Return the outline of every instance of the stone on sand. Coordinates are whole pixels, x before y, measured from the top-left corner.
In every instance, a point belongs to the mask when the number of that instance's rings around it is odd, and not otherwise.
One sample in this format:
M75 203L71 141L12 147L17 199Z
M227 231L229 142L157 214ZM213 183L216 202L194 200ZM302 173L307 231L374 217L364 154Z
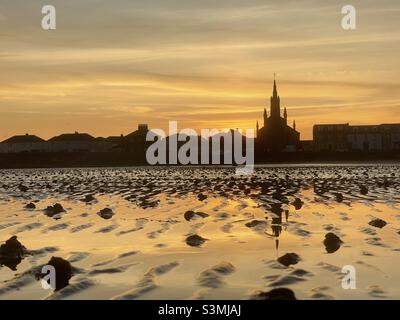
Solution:
M187 237L186 240L187 245L194 247L199 247L207 241L209 239L206 239L196 234L195 234Z
M337 251L340 247L343 242L340 238L333 233L331 232L330 232L326 234L323 243L328 254L329 253L333 253Z
M82 201L88 203L93 201L97 199L92 195L86 195L85 198L82 199Z
M112 210L113 209L107 208L103 208L105 209L100 210L97 214L104 219L109 219L113 217L114 213Z
M46 265L50 265L54 267L56 272L56 286L55 291L57 291L67 286L72 276L72 267L69 261L66 260L60 257L54 257L54 255Z
M198 197L197 195L199 201L203 201L208 198L207 197L207 196L201 193L199 195L198 193Z
M255 227L261 224L263 224L266 222L259 220L253 220L245 224L246 227L251 228Z
M26 205L25 206L26 209L36 209L36 205L33 203L31 202Z
M291 289L285 288L277 288L267 292L262 292L264 291L257 292L254 296L255 299L266 300L297 300L294 293Z
M368 194L368 190L367 186L363 185L361 185L360 188L360 192L363 196L364 195Z
M205 218L209 216L207 213L201 212L197 212L190 210L185 212L184 217L186 221L189 221L197 217Z
M19 183L18 188L21 192L25 192L28 191L28 187L22 184L20 184Z
M45 215L52 217L60 213L65 212L65 210L62 206L61 204L57 203L52 206L48 206L44 211Z
M336 198L336 200L339 204L340 203L343 201L343 195L341 193L337 193L335 194Z
M295 198L295 199L292 203L292 204L295 208L296 210L300 210L302 207L304 203L300 198Z
M27 249L17 240L17 236L12 236L12 237L5 242L5 243L0 246L0 265L5 265L11 269L16 271L16 267L22 260L24 255L28 253Z
M295 253L286 253L286 254L282 256L277 259L279 263L280 263L286 266L287 268L290 264L291 265L297 264L300 260L300 256Z
M385 221L381 219L378 218L371 220L368 224L375 227L380 228L382 228L387 224L386 221Z

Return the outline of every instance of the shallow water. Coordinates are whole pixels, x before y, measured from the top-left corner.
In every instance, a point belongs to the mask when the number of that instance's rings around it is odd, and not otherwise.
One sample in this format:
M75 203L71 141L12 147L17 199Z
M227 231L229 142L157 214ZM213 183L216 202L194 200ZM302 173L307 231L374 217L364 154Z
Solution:
M0 243L14 235L32 253L26 256L14 271L6 266L0 266L0 299L249 299L258 290L267 291L275 287L291 288L299 299L369 299L400 298L400 275L397 266L400 262L400 198L399 165L318 165L272 166L256 168L253 175L244 177L236 176L233 168L145 168L0 170ZM47 262L54 255L69 260L74 268L74 274L68 286L57 292L43 289L31 272ZM344 290L341 285L342 269L347 264L356 268L356 290ZM334 232L343 242L339 249L328 254L322 241L328 232ZM53 218L45 215L42 209L59 202L67 211ZM287 267L277 261L279 257L292 252L299 255L301 261ZM112 208L114 215L109 219L104 219L97 214L104 207ZM368 224L375 218L384 219L388 224L381 229ZM92 195L96 200L89 202L82 201L86 195ZM35 202L36 209L24 209L29 202ZM21 184L27 187L28 191L21 191ZM201 213L185 214L188 210Z

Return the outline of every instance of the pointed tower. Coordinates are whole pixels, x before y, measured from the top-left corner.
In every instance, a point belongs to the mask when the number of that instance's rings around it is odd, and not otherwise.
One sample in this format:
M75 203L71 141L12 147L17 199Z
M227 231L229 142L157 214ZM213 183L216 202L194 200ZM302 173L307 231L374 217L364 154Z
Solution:
M256 137L258 137L259 125L258 121L257 119L256 126Z
M276 81L274 78L273 93L273 94L270 99L271 103L270 111L271 115L271 117L275 118L279 118L280 116L280 98L278 95L277 90Z
M263 117L264 121L264 126L265 128L266 124L268 118L268 114L266 110L266 108L264 108L264 113Z
M285 106L284 111L284 116L285 124L287 124L287 111Z
M293 124L293 129L296 130L296 123L294 119Z

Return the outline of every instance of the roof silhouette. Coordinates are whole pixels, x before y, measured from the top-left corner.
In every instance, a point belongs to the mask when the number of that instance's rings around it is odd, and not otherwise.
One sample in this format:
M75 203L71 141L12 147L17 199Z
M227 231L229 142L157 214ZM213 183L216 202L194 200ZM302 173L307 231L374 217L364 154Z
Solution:
M90 142L95 140L95 138L89 134L85 133L81 133L75 132L76 133L72 133L62 134L58 136L56 136L48 140L48 141L53 142L64 141L62 142L71 141L78 142L76 141L83 142L85 141Z
M17 135L9 138L3 141L2 143L28 143L38 142L42 142L46 141L36 135L32 135L26 134L24 135Z

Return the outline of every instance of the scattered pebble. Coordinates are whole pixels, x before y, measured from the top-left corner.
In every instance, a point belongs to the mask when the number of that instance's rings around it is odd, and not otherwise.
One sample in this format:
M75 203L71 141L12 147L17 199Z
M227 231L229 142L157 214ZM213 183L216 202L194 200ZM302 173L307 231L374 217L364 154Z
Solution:
M374 227L381 228L382 228L387 225L386 221L385 221L381 219L378 218L371 220L368 224Z
M17 240L17 236L13 236L8 239L5 243L0 246L0 265L4 265L8 267L12 270L16 270L17 265L21 262L23 258L28 252L26 248Z
M29 188L26 186L22 184L20 184L19 183L18 188L21 192L27 192Z
M206 239L196 234L195 234L187 237L186 240L187 245L194 247L199 247L205 243L208 239Z
M203 201L208 198L207 197L207 196L201 193L199 195L198 193L198 197L197 195L199 201Z
M304 203L300 198L295 198L295 199L292 203L292 204L295 208L296 210L300 210L302 207Z
M68 285L69 285L69 280L71 279L72 275L72 267L69 261L66 260L60 257L54 257L54 255L46 265L50 265L54 267L56 272L56 286L55 291L61 290L62 289Z
M111 219L113 217L114 213L112 209L108 208L103 208L105 209L100 210L97 214L104 219Z
M25 209L36 209L36 205L33 203L32 202L28 203L26 206L25 204Z
M291 265L297 264L301 259L300 258L296 253L286 253L286 254L278 258L277 261L283 265L287 267Z
M245 224L246 227L251 228L264 224L265 224L265 221L257 220L252 220L252 221Z
M94 201L97 199L92 195L86 195L85 198L82 199L83 202L89 203Z
M329 253L333 253L337 251L340 247L343 242L338 236L331 232L330 232L326 234L323 243L328 254Z
M184 217L186 221L189 221L197 217L205 218L209 216L207 213L201 212L197 212L190 210L185 212Z
M45 215L49 216L50 217L54 217L56 215L60 213L65 212L65 210L62 206L61 204L57 203L52 206L48 206L44 211Z
M252 296L253 299L264 300L297 300L294 293L291 289L285 288L277 288L267 292L260 291L256 293L256 294Z

